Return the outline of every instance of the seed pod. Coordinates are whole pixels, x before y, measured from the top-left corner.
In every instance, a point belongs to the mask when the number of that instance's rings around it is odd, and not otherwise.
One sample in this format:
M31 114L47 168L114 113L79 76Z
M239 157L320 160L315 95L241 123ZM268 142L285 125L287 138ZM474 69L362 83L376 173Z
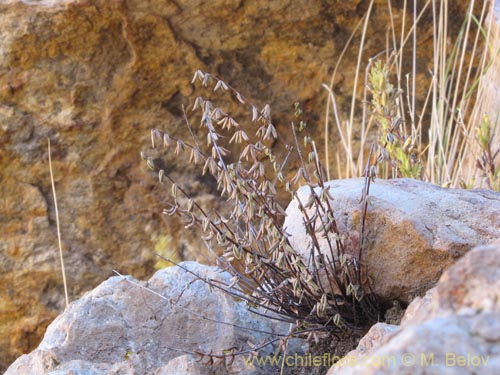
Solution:
M412 137L410 135L405 141L403 147L402 147L404 152L407 152L409 149L411 145L412 141Z
M315 200L315 198L313 194L309 194L308 199L304 205L304 208L308 209L308 208L312 207L313 204Z
M189 199L187 207L187 211L190 212L191 212L194 205L194 203L193 199Z
M402 121L403 120L399 117L395 117L392 121L391 126L391 131L395 131L401 125Z
M155 166L154 161L152 158L148 158L146 162L149 169L154 170L155 170Z
M394 134L390 133L387 133L386 137L386 141L391 144L395 142L396 138L395 138Z
M334 324L338 327L342 326L341 325L341 318L340 314L336 313L333 319Z

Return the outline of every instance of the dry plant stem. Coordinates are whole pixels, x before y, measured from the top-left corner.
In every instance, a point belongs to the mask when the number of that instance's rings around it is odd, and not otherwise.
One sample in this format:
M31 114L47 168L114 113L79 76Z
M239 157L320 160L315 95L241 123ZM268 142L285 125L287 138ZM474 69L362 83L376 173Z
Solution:
M326 89L328 93L329 97L329 103L330 101L333 108L333 112L338 133L341 139L342 145L347 159L346 163L350 164L353 159L348 156L353 154L349 147L353 146L347 142L344 135L344 131L342 127L338 112L336 101L332 88L328 87L326 84L322 84L322 87ZM328 179L330 179L329 158L329 152L325 150L325 156L327 167L327 173ZM328 120L325 123L325 145L328 145ZM327 104L327 111L326 115L329 116L329 104ZM354 166L350 165L349 170L353 170ZM340 164L339 160L337 160L337 164ZM328 147L325 148L328 150ZM339 155L337 152L337 156Z
M256 356L258 351L281 340L281 338L276 338L266 341L259 345L253 346L252 348L244 350L236 350L239 348L231 348L223 350L223 352L219 353L205 353L201 351L190 351L182 349L167 347L166 348L170 350L179 352L197 357L197 362L201 362L203 365L219 365L223 364L226 366L230 366L234 361L237 356L250 355Z
M366 13L365 20L363 27L362 35L360 45L358 56L356 72L360 71L361 64L362 58L362 54L364 46L368 24L373 6L375 0L371 0L368 9ZM358 80L358 74L356 74L354 78L354 85L353 89L351 106L350 110L349 123L348 128L352 128L354 121L354 117L356 97L357 88ZM351 132L347 133L350 134Z
M322 87L326 89L328 93L328 100L325 113L325 157L326 163L327 179L331 179L330 169L329 146L328 148L329 130L330 104L332 107L332 111L339 136L340 136L345 158L345 170L340 170L340 155L337 151L335 158L337 161L337 178L348 178L362 175L364 167L364 154L367 137L370 131L371 119L367 123L366 118L366 95L364 95L363 102L363 119L361 125L361 131L360 150L356 159L353 152L353 148L352 136L355 125L353 118L353 114L356 106L355 99L355 95L357 83L355 85L350 109L349 120L344 122L340 117L333 92L333 84L338 68L339 64L349 45L351 40L363 22L363 28L361 45L358 54L358 67L356 71L355 80L357 82L360 69L360 60L370 14L370 8L356 26L344 48L336 65L330 81L330 85L322 84ZM391 2L388 0L388 5L391 22L391 28L394 50L397 51L397 58L393 60L396 62L398 82L398 88L401 88L402 56L403 49L412 35L416 36L416 28L418 23L431 3L431 0L427 0L417 16L414 16L414 23L406 35L403 27L401 37L401 46L397 49L394 22L392 15ZM401 112L404 113L404 104L401 100ZM366 67L366 75L370 68ZM410 103L409 108L414 107ZM415 62L412 66L416 66ZM365 83L367 82L365 75ZM412 98L409 102L413 102Z
M416 64L417 44L417 0L414 0L413 3L414 6L413 11L413 41L412 76L412 101L410 111L412 129L415 129L415 114L416 108L415 104L416 94L416 68L417 62Z
M457 109L458 105L462 106L462 103L457 103L459 97L460 83L462 77L462 73L467 45L472 16L471 15L474 4L474 0L472 0L470 4L470 12L466 24L465 35L463 38L462 49L459 62L455 88L453 96L453 100L450 112L451 114L449 122L456 125L447 127L450 129L449 136L452 141L447 144L452 146L446 150L448 155L448 163L450 166L449 176L446 177L448 181L452 181L452 169L456 162L455 157L457 154L458 143L461 139L459 132L460 132L461 128L455 116L455 113L462 108ZM467 76L466 83L468 80Z
M322 84L329 94L329 99L327 103L325 118L325 153L327 180L331 179L330 169L329 146L329 125L330 103L331 104L338 132L341 138L344 152L346 157L346 162L345 171L340 171L340 154L336 152L337 166L338 170L337 174L346 178L354 176L357 172L357 168L354 162L352 143L353 111L356 99L357 86L359 71L359 67L361 63L362 51L366 35L367 27L370 16L373 0L372 1L368 11L358 23L354 29L344 47L336 64L334 71L331 76L330 85ZM346 121L345 130L340 119L333 90L333 86L337 71L341 61L349 45L362 23L364 25L361 37L361 43L358 56L358 68L355 75L351 108L350 120ZM366 132L362 131L363 135Z
M481 71L476 72L473 82L471 89L468 89L470 80L472 75L473 65L473 58L469 63L468 69L465 82L463 86L465 88L462 92L462 96L459 103L464 103L465 112L467 112L467 109L470 103L469 98L472 93L471 91L476 85L481 74L480 73ZM482 26L484 22L487 13L488 5L487 7L488 1L484 1L482 9L480 18L477 24L479 26L477 31L475 35L474 42L471 54L473 56L475 56L479 47L479 43L482 30ZM469 20L477 21L472 13L473 6L471 9L469 16ZM488 40L488 37L485 38ZM480 63L483 64L483 62Z
M325 123L324 127L325 131L325 154L327 178L329 180L331 179L330 170L329 143L329 129L330 107L330 103L331 103L336 122L340 134L343 138L343 133L341 129L336 103L333 93L333 87L337 72L341 62L347 50L350 45L352 40L357 32L362 23L363 17L356 25L353 31L346 42L340 55L338 59L331 77L329 86L322 84L329 94L329 100L327 101L325 117ZM347 145L344 140L344 149L347 155Z
M391 0L387 0L387 8L389 13L390 25L390 29L392 38L393 50L396 51L398 50L397 45L395 28L393 12L392 11L392 7ZM398 77L402 76L401 75L400 68L399 64L397 68L398 70Z
M63 256L60 226L57 199L52 167L50 138L47 138L48 144L48 151L49 167L51 182L52 190L53 194L55 211L56 223L57 235L58 239L59 255L62 275L63 279L63 283L65 296L65 304L68 308L69 302L67 283Z
M375 145L372 144L369 155L367 164L365 170L365 184L363 190L362 197L361 202L362 200L361 233L361 237L360 246L359 250L358 257L360 264L362 264L362 258L365 247L364 248L366 238L365 234L366 224L366 220L368 205L368 199L370 186L371 182L374 177L370 163L374 151Z
M402 91L403 61L403 51L411 35L414 37L414 44L416 36L418 23L431 3L431 0L428 0L415 18L416 10L414 13L413 23L406 36L404 32L407 5L405 0L403 8L403 12L402 29L400 39L400 45L398 49L397 45L395 31L390 0L389 0L388 4L391 21L391 25L393 36L393 40L394 50L396 54L394 61L396 68L398 84L397 89ZM413 58L412 63L413 79L416 79L416 62L415 47L413 50ZM400 107L401 115L405 113L404 101L400 101ZM414 108L413 112L415 112L414 104L408 104L408 111L412 114L412 107ZM414 126L414 119L415 113L413 113L413 117L411 119L412 129ZM416 85L414 82L412 90L414 95L414 90ZM408 93L408 97L413 96ZM360 165L364 168L364 163ZM413 98L409 101L413 102Z
M400 47L399 51L403 52L403 47L405 43L404 40L405 30L406 24L407 2L407 0L404 0L403 8L402 15L403 13L401 24L400 46ZM402 80L403 74L402 70L403 62L403 53L400 53L398 57L399 57L399 64L398 64L400 69L398 73L398 88L402 86L401 82Z
M435 98L439 96L439 101L433 107L433 114L430 132L431 136L427 169L427 175L435 182L441 184L460 185L462 178L462 165L466 159L470 157L469 144L473 143L474 139L471 135L475 126L480 121L473 111L472 116L469 116L470 97L484 73L482 67L476 74L472 84L469 84L472 69L473 59L469 64L465 78L462 79L465 62L465 51L468 45L470 31L473 17L471 11L475 1L471 1L468 16L463 25L461 32L449 59L446 54L446 49L443 49L436 64L440 69L441 76L435 89ZM482 10L471 55L475 58L479 35L482 31L482 25L485 14L486 1ZM446 16L441 13L439 15L440 24L446 24ZM437 44L445 48L444 41L440 43L442 37L438 35ZM484 64L486 51L480 57L480 65ZM477 91L476 102L480 102L481 93ZM489 43L487 35L485 44Z
M307 224L313 224L314 220L309 215L306 209L296 193L295 192L294 197L298 202L300 209L304 216L305 227L309 235L313 242L310 259L315 273L319 273L315 259L319 254L314 253L320 248L319 242L316 236L316 227ZM313 186L309 185L311 197L314 197L314 205L316 210L315 217L320 209L324 209L318 214L322 215L326 215L330 212L333 212L329 204L329 199L325 202L328 206L326 210L323 207L321 202L315 192ZM331 279L335 280L335 284L339 287L345 298L344 290L341 286L342 284L338 278L338 271L336 268L335 262L333 262L333 273L329 273L328 267L325 269L328 275L329 289L333 290L334 286ZM295 127L292 122L292 131L303 169L307 170L299 145ZM337 258L345 252L343 245L338 236L336 239ZM315 165L316 171L321 171L321 166L316 150L314 149L315 153ZM331 215L330 222L333 232L338 233L338 229L333 215ZM321 176L321 172L318 175L318 187L324 191L325 188ZM333 247L328 236L326 237L332 259L334 260ZM319 285L321 289L322 293L326 293L320 279ZM334 299L335 307L339 308L335 299ZM314 142L311 142L313 148L315 148ZM309 177L306 173L306 179L309 180Z

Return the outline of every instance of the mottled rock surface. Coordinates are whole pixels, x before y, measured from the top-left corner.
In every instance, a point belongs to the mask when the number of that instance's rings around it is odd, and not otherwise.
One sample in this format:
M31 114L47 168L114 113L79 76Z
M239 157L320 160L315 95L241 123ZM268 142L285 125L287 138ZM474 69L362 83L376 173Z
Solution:
M408 302L415 296L425 292L438 280L444 270L473 247L490 242L500 236L500 194L487 190L474 190L446 189L428 183L407 179L382 180L378 178L370 187L366 220L366 246L362 258L367 269L373 291L386 301L397 300ZM333 180L327 184L333 198L332 205L338 226L348 250L358 257L361 226L362 206L360 202L365 179ZM293 200L287 209L287 216L284 225L290 235L289 239L292 246L306 259L310 258L311 239L305 232L303 217L298 207L298 200ZM299 189L298 196L304 205L310 194L309 186ZM324 237L320 236L319 241L322 252L327 256L331 256L327 241Z
M41 375L71 373L77 375L89 374L102 375L113 373L128 374L188 374L225 373L219 369L203 366L185 353L197 351L219 353L226 349L248 347L247 340L256 343L288 332L289 325L264 318L250 312L244 302L236 300L231 296L215 289L210 290L202 278L215 280L230 284L230 275L218 272L212 267L204 266L194 262L184 262L180 264L200 277L196 277L176 266L158 271L148 282L140 282L130 277L112 277L71 305L56 319L49 326L43 340L35 351L19 358L7 370L6 375ZM238 356L231 368L243 374L259 373L257 369L248 368L242 358Z
M465 374L481 374L494 375L500 372L500 240L493 244L477 247L469 252L443 274L438 284L423 298L419 298L412 302L406 312L399 330L395 327L393 332L386 332L380 340L380 329L373 327L360 343L357 349L348 354L340 363L329 370L328 375L373 374L383 375L402 374ZM376 343L364 350L362 342Z
M275 124L289 137L288 125L293 116L293 102L300 102L306 114L305 119L321 143L325 94L320 84L330 81L330 76L348 38L368 7L368 1L279 1L61 0L2 0L0 9L0 286L0 372L18 356L36 347L48 323L63 309L64 299L58 260L54 208L47 161L47 137L52 141L52 154L70 296L72 300L110 276L113 268L140 278L152 275L155 260L152 250L156 247L181 259L204 259L202 246L193 235L186 235L181 224L161 215L164 191L139 158L140 151L148 149L150 128L157 127L178 135L185 132L180 107L193 104L186 98L194 92L190 80L195 69L203 69L224 78L258 105L272 104ZM386 1L376 1L369 23L363 61L379 53L385 46L389 14ZM355 37L338 71L334 87L340 111L344 112L350 103L359 37ZM185 184L188 190L215 208L217 204L212 197L213 185L195 176L187 165L167 159L168 171ZM423 17L418 50L418 79L429 80L427 64L432 55L431 18ZM392 12L397 34L403 19L402 1L395 1ZM462 15L466 2L452 2L450 12ZM457 25L450 25L450 35L458 31L463 19L457 16ZM427 84L416 87L425 97ZM358 90L360 100L363 83L360 79Z
M402 327L423 322L436 317L457 314L462 314L466 315L475 312L489 312L496 313L500 312L500 260L498 256L500 252L500 239L492 244L483 246L475 249L457 263L448 271L444 273L437 285L426 293L422 298L418 297L409 305L401 322Z

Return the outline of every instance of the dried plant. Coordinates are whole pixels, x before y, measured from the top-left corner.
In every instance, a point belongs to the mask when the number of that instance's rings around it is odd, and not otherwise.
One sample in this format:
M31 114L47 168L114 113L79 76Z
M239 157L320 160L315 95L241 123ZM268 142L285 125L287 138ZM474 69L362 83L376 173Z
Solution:
M190 141L175 138L158 129L152 129L152 147L162 146L200 168L201 173L211 175L216 181L221 197L227 200L225 213L203 207L167 173L146 157L149 167L157 171L160 182L169 185L170 199L163 213L182 217L187 228L198 226L202 228L208 251L217 256L217 265L232 275L232 282L228 285L205 279L211 287L218 288L247 302L250 309L258 314L293 324L294 329L290 336L305 336L316 339L324 334L338 334L365 329L378 319L379 310L377 301L363 277L364 273L360 262L363 240L357 249L346 249L337 225L331 202L332 196L327 186L315 142L303 132L306 124L300 120L301 112L299 105L294 106L299 126L290 125L295 145L285 147L286 155L275 155L270 145L277 140L283 142L272 121L270 105L266 105L260 109L227 83L208 73L196 71L192 83L200 82L203 87L228 93L238 103L251 114L249 124L240 123L209 99L200 96L195 99L192 110L199 115L200 129L194 129L184 111L185 122ZM307 233L313 243L311 263L307 264L289 244L289 235L283 228L285 212L277 197L284 193L298 201ZM328 239L330 256L320 256L319 241L321 235ZM292 159L300 165L294 177L286 177L285 168ZM296 189L301 185L308 185L310 192L307 202L300 200ZM362 205L365 218L370 179L368 172ZM232 147L239 151L233 154L228 150ZM320 271L329 277L320 279ZM205 141L197 139L200 132ZM249 131L252 127L256 130L254 134Z

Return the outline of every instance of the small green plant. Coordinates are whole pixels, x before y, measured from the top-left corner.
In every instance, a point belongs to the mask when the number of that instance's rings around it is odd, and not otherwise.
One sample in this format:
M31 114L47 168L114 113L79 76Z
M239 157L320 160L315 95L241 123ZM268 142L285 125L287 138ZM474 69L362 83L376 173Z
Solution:
M414 136L405 136L401 130L402 121L397 100L401 93L389 82L389 71L388 66L380 61L375 61L371 66L368 81L368 88L372 96L371 107L373 118L379 129L379 153L378 162L386 161L391 167L392 173L392 177L405 177L417 179L421 179L422 175L421 163L415 150L413 142Z
M162 146L200 168L201 173L211 175L216 180L221 197L227 201L227 213L215 212L200 205L172 177L148 160L149 167L157 172L160 182L169 185L170 199L164 214L178 215L184 219L186 228L199 225L205 233L203 238L209 251L217 255L217 265L233 276L231 284L207 283L245 301L254 312L293 324L294 328L289 336L305 336L316 339L325 334L337 334L365 330L378 319L379 309L375 296L370 293L359 258L363 250L361 240L357 249L346 249L331 204L331 195L325 184L325 178L314 140L302 133L306 124L300 120L300 106L295 104L295 113L300 127L291 124L294 146L286 146L286 154L279 158L268 145L278 139L279 135L272 122L270 105L259 108L228 84L207 72L196 71L192 83L200 82L204 88L229 94L250 113L250 125L239 122L207 98L200 96L194 100L193 111L198 113L201 129L194 129L184 111L186 127L190 142L175 138L157 128L152 130L152 147ZM278 201L283 192L298 201L308 236L312 239L311 263L307 264L290 245L287 234L282 226L286 212ZM322 236L328 238L330 257L321 256L318 239ZM294 177L285 177L285 167L294 158L299 166ZM296 188L307 185L310 193L307 201L300 201ZM363 202L366 211L367 186ZM233 155L228 151L232 147L238 151ZM204 133L201 141L195 134ZM248 132L254 126L255 134ZM327 278L320 278L322 272Z
M500 165L496 167L495 160L500 151L498 148L495 153L492 149L492 142L493 138L491 122L489 116L485 115L482 122L478 128L477 140L481 151L481 156L477 161L477 167L482 173L488 187L495 191L500 191Z

